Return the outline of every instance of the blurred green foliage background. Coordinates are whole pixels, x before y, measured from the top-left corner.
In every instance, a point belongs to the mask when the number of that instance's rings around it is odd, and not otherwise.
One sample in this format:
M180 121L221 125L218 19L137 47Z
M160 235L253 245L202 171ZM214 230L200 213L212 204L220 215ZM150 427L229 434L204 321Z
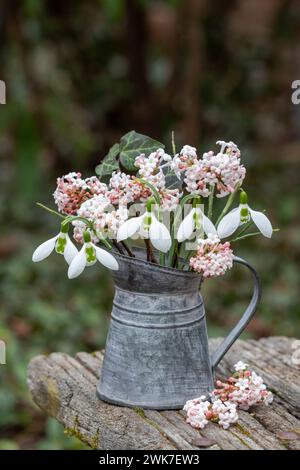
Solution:
M31 264L31 255L37 245L57 232L57 220L34 205L36 200L53 206L51 197L57 176L76 169L88 177L112 144L131 128L168 143L173 128L178 145L185 143L209 150L218 139L233 140L241 147L243 161L248 170L245 188L249 191L251 205L259 210L266 209L274 224L282 229L270 241L262 238L246 241L236 247L236 254L247 258L258 270L262 278L264 291L262 303L246 334L255 338L267 335L299 335L299 259L300 107L291 103L291 82L300 78L300 6L298 0L184 0L153 1L147 0L2 0L0 12L0 79L5 80L7 88L7 105L0 105L0 211L1 215L0 248L0 338L7 342L7 364L0 367L0 448L81 448L77 440L64 436L62 427L41 414L31 401L26 384L26 367L32 356L60 350L72 354L80 350L90 351L104 347L113 290L109 274L100 268L87 270L77 281L67 281L64 261L57 255L38 265ZM239 317L251 291L248 275L237 268L221 279L207 281L204 287L210 335L224 335Z

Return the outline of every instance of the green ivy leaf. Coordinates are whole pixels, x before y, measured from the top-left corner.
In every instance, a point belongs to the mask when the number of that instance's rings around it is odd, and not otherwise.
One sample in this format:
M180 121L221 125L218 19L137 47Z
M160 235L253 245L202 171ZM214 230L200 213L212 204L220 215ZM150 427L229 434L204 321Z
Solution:
M100 164L96 167L95 171L96 173L99 177L100 178L107 175L111 175L113 171L117 170L119 167L117 156L118 156L120 148L120 144L116 143L110 149L108 153L104 158Z
M147 155L159 148L165 148L164 144L161 143L147 136L138 133L133 130L124 135L121 139L120 144L120 163L125 170L132 172L136 172L137 168L134 163L136 157L143 153Z
M166 167L166 171L163 170L164 172L166 184L166 187L169 189L178 189L182 190L183 179L178 179L175 173L167 168Z

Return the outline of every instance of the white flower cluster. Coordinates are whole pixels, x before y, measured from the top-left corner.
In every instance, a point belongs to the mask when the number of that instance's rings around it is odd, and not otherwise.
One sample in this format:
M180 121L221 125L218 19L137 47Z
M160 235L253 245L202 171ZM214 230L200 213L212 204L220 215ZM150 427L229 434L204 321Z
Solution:
M135 160L135 165L139 168L138 173L140 177L145 179L154 186L158 190L164 189L166 184L165 180L165 176L163 172L161 164L164 162L171 162L171 156L165 153L163 149L158 149L147 157L143 154L139 155Z
M115 238L118 230L123 223L128 219L128 210L123 206L119 206L118 210L113 207L108 197L104 195L98 195L84 202L78 210L77 215L85 218L92 222L94 227L95 233L91 233L93 243L99 242L101 235L104 236L108 234L110 238ZM78 219L73 222L74 228L74 237L77 242L83 243L83 233L86 228L86 224Z
M246 173L245 167L240 162L240 152L237 146L232 142L227 142L219 141L216 143L222 145L221 151L216 154L212 151L204 152L202 159L195 159L193 163L186 168L184 181L188 192L205 197L209 196L214 188L215 193L217 197L221 198L226 196L233 192L237 186L242 184Z
M161 198L161 206L163 210L170 211L175 210L178 205L181 194L179 189L170 189L166 187L166 179L163 170L165 164L167 168L171 164L172 160L171 156L165 153L163 149L158 149L157 151L153 152L147 157L143 154L139 155L135 160L135 165L139 168L138 172L138 176L145 179L155 187ZM151 190L149 194L145 194L148 198L151 194ZM145 189L149 192L148 188Z
M134 202L135 198L134 192L132 190L131 186L132 180L131 176L125 173L121 172L113 172L109 182L109 198L112 204L126 205L130 203Z
M217 235L208 234L207 239L198 239L198 247L196 255L190 259L190 265L193 270L201 274L206 278L222 275L226 272L226 270L231 268L233 263L233 253L230 247L230 242L221 243Z
M262 378L253 371L250 371L247 364L240 361L234 365L235 373L224 382L217 380L216 387L210 395L209 400L204 396L191 400L187 401L183 409L187 414L186 420L192 427L201 429L205 427L209 421L216 422L225 429L238 420L237 408L248 410L251 406L260 404L269 405L273 400L273 396L271 392L267 390Z
M187 414L186 422L195 428L202 429L207 425L209 421L217 422L224 429L228 429L230 425L234 423L238 420L237 405L231 402L223 402L218 399L212 402L207 400L205 396L201 396L200 398L187 401L184 407L184 410Z
M170 164L171 168L174 172L178 178L181 178L181 174L194 165L197 164L197 152L195 147L192 147L188 145L186 145L181 149L180 153L175 155Z

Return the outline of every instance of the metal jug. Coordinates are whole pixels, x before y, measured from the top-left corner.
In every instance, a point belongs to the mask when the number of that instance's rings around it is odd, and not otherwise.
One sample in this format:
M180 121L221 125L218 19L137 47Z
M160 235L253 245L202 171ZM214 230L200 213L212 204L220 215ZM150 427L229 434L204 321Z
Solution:
M245 328L253 315L260 300L261 288L257 272L242 258L234 257L234 262L248 267L252 273L254 281L254 291L249 305L237 324L210 358L209 354L205 312L200 290L201 278L198 273L159 266L137 257L133 258L123 255L116 254L120 269L114 272L115 292L109 330L100 380L97 387L97 396L107 402L118 405L159 410L168 409L181 409L187 400L209 393L213 388L214 369L228 350ZM141 252L137 252L135 256L141 256Z

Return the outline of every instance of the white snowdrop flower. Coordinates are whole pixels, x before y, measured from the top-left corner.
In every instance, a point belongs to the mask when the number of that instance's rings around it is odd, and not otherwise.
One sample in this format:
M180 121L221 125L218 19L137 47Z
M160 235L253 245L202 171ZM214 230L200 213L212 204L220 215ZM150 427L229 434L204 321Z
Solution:
M39 262L43 260L49 256L54 250L58 253L64 256L67 263L70 264L79 251L77 249L71 240L68 234L69 224L63 225L62 223L61 227L61 231L54 237L46 241L37 247L32 256L32 262Z
M84 243L81 249L73 259L69 267L68 272L68 276L70 280L79 276L87 266L91 266L95 264L97 260L103 265L108 268L112 270L119 270L119 265L114 256L107 251L97 246L91 242L91 237L89 232L85 231L84 234Z
M204 213L198 204L197 206L192 208L188 215L183 219L178 229L177 234L177 239L179 243L183 242L185 240L189 239L193 233L195 229L199 229L202 227L205 234L217 235L216 229L214 225L210 220Z
M153 198L150 198L147 203L147 210L143 215L129 219L123 224L122 224L117 233L117 241L123 241L137 234L142 237L149 238L153 246L158 250L165 253L170 249L172 241L169 231L163 223L159 222L154 214L151 210L151 206L153 202Z
M243 190L240 194L240 205L232 210L226 215L222 219L218 225L217 230L218 235L220 239L228 237L234 233L240 225L246 223L251 219L257 227L260 232L266 237L271 238L273 230L272 225L269 219L262 212L256 211L250 208L247 202L247 195Z

